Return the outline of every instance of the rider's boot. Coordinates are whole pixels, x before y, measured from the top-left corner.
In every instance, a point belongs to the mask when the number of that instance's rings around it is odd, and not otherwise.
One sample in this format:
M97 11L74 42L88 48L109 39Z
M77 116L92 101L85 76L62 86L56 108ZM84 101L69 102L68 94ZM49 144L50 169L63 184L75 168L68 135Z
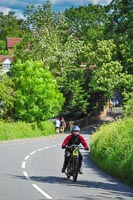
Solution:
M63 165L62 172L63 173L65 173L65 169L66 169Z
M82 169L83 168L80 168L78 173L81 174L83 174Z

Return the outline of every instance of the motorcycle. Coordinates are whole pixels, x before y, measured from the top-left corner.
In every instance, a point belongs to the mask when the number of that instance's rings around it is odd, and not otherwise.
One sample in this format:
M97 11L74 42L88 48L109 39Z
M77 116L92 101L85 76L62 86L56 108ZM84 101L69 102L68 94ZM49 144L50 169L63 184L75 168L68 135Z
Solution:
M66 149L66 153L69 158L68 163L66 168L66 172L65 172L68 180L72 175L74 183L77 179L79 170L79 145L70 145L72 146L67 146L67 149L70 149L67 151Z

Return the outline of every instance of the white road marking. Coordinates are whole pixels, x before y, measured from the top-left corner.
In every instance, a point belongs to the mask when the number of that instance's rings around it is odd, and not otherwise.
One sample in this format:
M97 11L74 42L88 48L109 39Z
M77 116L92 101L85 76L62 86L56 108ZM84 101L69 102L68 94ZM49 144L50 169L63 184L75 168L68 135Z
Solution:
M36 151L34 151L29 154L32 155L36 153Z
M49 149L51 147L46 147L43 149Z
M30 179L26 171L23 171L23 173L26 179L29 180L30 180Z
M53 148L57 146L58 145L52 145L51 148Z
M24 160L22 163L22 167L24 170L26 163Z
M41 149L37 149L37 151L42 151L43 149L42 147Z
M32 184L33 187L44 196L48 199L53 199L51 196L46 193L40 188L35 184Z
M30 156L28 154L25 158L26 161Z
M37 152L47 149L52 148L58 146L56 145L51 145L53 146L41 148L36 150L36 151L31 152L30 154L26 156L24 160L28 160L29 157L30 159L30 155L31 156ZM48 199L53 199L51 196L46 193L35 184L32 184L33 187L44 196ZM25 177L27 180L31 180L30 177L29 177L27 172L25 171L23 171L23 173ZM22 168L24 169L26 165L26 161L23 161L22 164Z

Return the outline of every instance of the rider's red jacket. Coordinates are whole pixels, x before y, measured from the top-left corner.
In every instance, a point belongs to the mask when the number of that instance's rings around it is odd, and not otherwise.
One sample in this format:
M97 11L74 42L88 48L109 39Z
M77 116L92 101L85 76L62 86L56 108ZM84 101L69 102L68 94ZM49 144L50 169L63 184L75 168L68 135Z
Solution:
M79 145L81 143L87 151L87 149L89 149L88 145L86 141L82 135L78 134L77 136L73 136L71 133L70 135L68 135L65 139L62 144L62 148L65 148L67 144L68 145L77 144Z

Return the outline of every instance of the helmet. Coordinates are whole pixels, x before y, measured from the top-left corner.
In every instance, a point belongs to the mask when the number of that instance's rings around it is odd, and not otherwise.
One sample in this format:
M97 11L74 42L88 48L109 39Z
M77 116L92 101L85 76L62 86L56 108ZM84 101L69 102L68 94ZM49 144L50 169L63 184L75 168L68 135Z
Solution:
M74 125L72 128L72 131L76 131L80 132L80 128L78 126Z
M72 129L72 134L74 135L78 135L80 131L80 128L77 126L73 126ZM75 134L74 131L75 131L79 132Z

